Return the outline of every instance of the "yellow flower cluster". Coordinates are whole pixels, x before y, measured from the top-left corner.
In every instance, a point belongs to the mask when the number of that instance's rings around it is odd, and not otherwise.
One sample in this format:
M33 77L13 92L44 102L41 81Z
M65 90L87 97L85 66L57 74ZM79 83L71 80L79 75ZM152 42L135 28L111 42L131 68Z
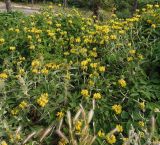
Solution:
M113 135L106 135L106 140L109 144L113 144L116 143L116 139L115 135L111 134Z
M117 126L116 124L116 128L118 132L123 132L123 127L122 126L118 124Z
M82 121L77 121L75 125L75 130L78 132L80 132L82 128Z
M101 130L99 130L98 133L98 137L99 137L103 138L105 135L105 133Z
M115 104L115 105L112 106L112 110L117 114L121 114L122 110L122 106L120 105Z
M145 123L143 121L139 121L138 124L140 127L144 127Z
M101 94L99 93L94 93L93 96L93 98L97 100L102 98Z
M21 68L19 70L19 75L23 75L25 72L25 70Z
M105 66L100 66L99 69L100 72L105 72Z
M91 60L86 59L88 60L83 60L81 63L81 67L83 70L87 70L88 66L87 66L88 64Z
M60 68L60 65L53 62L54 63L49 63L44 66L48 69L51 69L56 70Z
M38 67L39 67L41 63L40 62L39 60L33 60L31 64L33 68Z
M20 110L16 107L17 108L12 109L11 112L12 115L15 116L19 113Z
M123 137L122 140L123 140L123 144L121 145L125 145L128 141L129 139L125 137Z
M31 64L32 68L32 72L36 74L42 74L47 75L49 72L48 67L49 69L51 64L47 64L45 67L40 70L41 62L38 60L33 60ZM51 66L52 68L54 67L52 66Z
M1 143L1 145L9 145L6 143L7 142L3 140Z
M0 38L0 45L4 43L6 41L2 38Z
M61 139L58 143L58 145L67 145L67 141L65 139Z
M16 50L16 47L12 46L8 48L10 49L8 50L12 51Z
M129 51L129 54L133 55L137 52L135 51L137 50L133 49Z
M48 102L48 93L43 93L45 94L41 94L41 95L37 100L38 105L42 107L45 107Z
M133 61L133 57L128 57L127 60L129 62Z
M143 60L143 58L144 58L142 54L138 54L138 58L141 60Z
M0 73L0 79L7 79L8 77L8 75L7 74L3 72L4 73Z
M140 108L143 112L145 108L145 102L140 102L139 105Z
M81 92L81 95L85 97L89 97L89 91L87 89L83 89Z
M59 112L57 112L56 117L57 115L58 119L60 119L64 117L64 113L61 111Z
M45 68L44 67L41 71L42 74L47 75L49 72L49 70Z
M151 26L154 30L156 28L156 24L152 24Z
M23 109L27 107L28 105L26 101L23 101L19 104L19 108Z
M123 88L127 86L125 85L127 85L125 80L124 79L120 79L119 81L118 79L118 84Z
M140 137L143 138L145 137L145 135L143 131L140 131L139 134Z

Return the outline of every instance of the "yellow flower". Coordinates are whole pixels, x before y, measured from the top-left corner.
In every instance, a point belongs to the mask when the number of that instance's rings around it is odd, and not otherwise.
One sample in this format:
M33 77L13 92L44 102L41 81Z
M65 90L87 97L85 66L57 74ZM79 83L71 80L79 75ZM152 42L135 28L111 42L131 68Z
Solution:
M20 70L19 68L19 74L23 75L25 71L25 70L21 68Z
M35 45L31 45L30 44L29 49L34 50L35 49Z
M42 40L40 38L36 41L41 42L42 42Z
M41 95L37 100L38 105L42 107L45 107L48 102L48 93L43 93L45 94L41 94Z
M159 5L157 4L156 3L155 8L159 8Z
M63 6L61 5L63 4L58 4L59 7Z
M116 114L121 114L122 110L122 106L120 105L115 104L115 105L112 106L112 110L115 111Z
M97 56L97 52L93 51L91 51L89 52L90 56L91 56L96 58Z
M159 108L155 108L154 111L155 112L160 112L160 109Z
M28 106L27 102L23 101L19 104L19 106L22 110L23 109L27 107Z
M15 138L16 140L20 140L21 138L20 134L16 134Z
M1 145L9 145L6 143L7 142L3 140L1 143Z
M92 63L90 64L91 68L97 68L98 64L99 63Z
M9 31L13 31L14 29L13 28L9 28Z
M94 93L93 98L96 99L101 99L102 97L100 93Z
M61 24L56 24L56 27L61 27Z
M20 61L24 61L25 59L25 57L20 57L19 59Z
M98 49L95 47L94 46L93 51L96 51Z
M105 72L105 66L100 66L99 69L100 72Z
M139 134L141 138L144 138L145 136L144 132L140 131Z
M141 60L144 58L142 54L138 54L138 58Z
M121 145L123 145L127 144L128 140L128 138L124 137L121 139L123 140L123 144Z
M17 108L15 108L11 110L11 114L14 116L15 116L19 113L19 109Z
M79 37L75 39L75 43L76 41L77 43L81 42L81 38Z
M10 47L9 46L9 50L13 51L16 50L16 47L12 47L14 46Z
M113 135L106 135L106 140L109 144L113 144L116 143L116 139L115 135L111 134Z
M129 51L129 54L134 55L136 52L137 51L133 49Z
M81 67L84 71L85 70L88 68L87 66L89 62L87 61L89 60L85 60L81 61Z
M125 142L129 141L127 140L129 139L125 137L124 136L122 140Z
M75 130L78 132L80 132L82 127L82 122L81 121L77 121L75 125Z
M82 48L81 50L80 48L80 53L83 55L85 55L87 51L87 49L86 48Z
M58 111L56 115L58 118L59 119L63 118L64 114L61 110L59 113Z
M48 8L51 9L54 7L51 5L49 5Z
M150 9L154 8L153 7L153 5L149 4L147 4L147 8Z
M145 103L144 102L140 102L139 105L140 109L143 110L145 109Z
M124 30L120 30L119 33L120 34L125 34L125 31Z
M153 24L150 26L154 29L157 27L155 26L157 25Z
M85 97L89 97L89 91L87 89L83 89L81 92L81 95Z
M16 31L15 32L19 33L20 31L18 28L14 30Z
M61 139L58 143L58 145L67 145L67 141L65 139Z
M145 125L143 121L139 121L138 124L140 127L144 127L144 125Z
M5 73L0 73L0 79L7 79L8 77L9 76Z
M89 86L94 86L94 82L91 80L89 80L88 84L89 82Z
M116 40L117 38L117 36L115 35L111 35L110 38L112 40Z
M0 44L3 44L5 41L3 38L0 38Z
M40 66L40 61L38 60L33 60L31 64L33 66L31 67L36 67Z
M45 68L41 70L41 72L42 74L47 75L49 73L48 69Z
M148 25L149 24L152 24L152 21L151 20L147 20Z
M38 69L32 69L32 73L37 74L39 73Z
M34 15L30 15L31 19L32 18L36 17Z
M52 23L52 21L47 21L47 24L51 25Z
M32 36L28 35L27 37L30 41L32 38Z
M71 24L73 23L72 20L67 21Z
M130 43L128 43L128 47L131 47L133 45Z
M128 57L127 60L129 62L133 61L133 57Z
M100 137L104 137L105 135L105 133L101 130L98 131L98 136Z
M116 128L118 132L123 132L123 127L120 125L116 125Z
M67 51L63 53L65 56L69 56L67 55L71 54Z
M142 8L142 11L145 12L146 10L146 8Z
M118 79L118 83L121 87L125 88L123 87L126 87L126 81L124 79L120 79L119 81Z

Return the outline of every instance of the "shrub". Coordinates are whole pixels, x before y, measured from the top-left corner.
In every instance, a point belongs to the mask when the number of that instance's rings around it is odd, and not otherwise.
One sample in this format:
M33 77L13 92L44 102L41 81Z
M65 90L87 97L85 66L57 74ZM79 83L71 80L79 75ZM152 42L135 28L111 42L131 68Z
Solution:
M96 108L94 111L94 116L92 121L89 125L91 131L98 135L97 140L97 144L101 144L105 139L109 144L115 143L120 144L123 142L122 138L127 137L131 124L137 131L141 131L147 124L148 120L155 110L159 110L159 88L160 84L159 73L159 33L160 29L159 16L159 5L147 5L147 7L130 18L124 19L118 19L116 15L112 15L112 19L102 23L97 21L94 22L92 18L84 18L77 10L73 9L72 15L64 12L56 13L52 14L52 6L50 6L39 14L29 15L31 16L18 15L14 18L13 14L7 16L7 26L3 16L0 19L1 26L5 26L0 33L0 56L1 60L0 85L1 117L0 137L10 144L15 144L22 143L27 134L36 135L31 131L36 131L42 128L57 126L61 118L64 117L64 135L68 131L66 127L67 122L65 118L67 110L70 110L71 114L75 114L79 108L78 106L80 102L88 112L92 106L92 102L94 99ZM51 144L53 139L57 138L53 132L43 143ZM20 124L23 128L21 134L14 134ZM157 121L160 115L156 114ZM31 142L37 139L32 138ZM158 120L156 125L160 125ZM159 128L156 133L159 134ZM110 132L115 134L111 136ZM106 135L104 140L104 133Z

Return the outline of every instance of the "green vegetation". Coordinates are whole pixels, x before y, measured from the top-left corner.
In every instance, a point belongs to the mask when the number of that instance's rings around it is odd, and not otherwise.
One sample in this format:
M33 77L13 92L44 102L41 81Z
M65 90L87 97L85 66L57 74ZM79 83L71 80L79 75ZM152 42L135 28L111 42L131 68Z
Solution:
M0 137L2 145L35 144L39 145L42 144L74 145L81 144L79 145L125 144L144 144L148 142L154 143L160 141L160 113L160 97L160 48L160 5L157 4L153 5L148 5L141 10L137 10L133 17L124 19L120 19L113 13L110 19L102 22L97 20L95 16L89 18L85 17L77 10L73 8L69 13L64 10L54 14L52 4L41 11L41 13L28 16L15 12L0 14L0 114Z

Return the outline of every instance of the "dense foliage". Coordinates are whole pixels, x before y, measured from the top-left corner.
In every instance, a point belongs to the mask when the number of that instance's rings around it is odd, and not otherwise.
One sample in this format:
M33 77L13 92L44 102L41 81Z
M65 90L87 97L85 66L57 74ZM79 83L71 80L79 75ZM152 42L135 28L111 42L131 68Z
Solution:
M137 11L135 15L131 18L125 19L118 19L114 13L111 19L101 25L101 22L95 21L91 18L85 18L74 8L72 14L68 14L63 11L57 14L52 12L52 5L38 14L27 16L17 13L6 14L2 13L0 19L0 89L0 117L1 121L0 128L0 139L5 140L1 143L16 144L22 144L27 135L34 135L41 129L53 126L47 130L51 135L42 142L45 144L62 144L62 140L56 137L55 131L62 118L64 118L64 122L62 126L62 131L67 135L73 136L71 131L68 133L68 123L70 130L71 126L70 112L66 114L67 110L71 111L72 117L79 109L79 104L83 105L87 112L93 108L89 113L89 120L87 125L85 110L81 111L83 117L79 117L80 113L73 120L73 131L76 135L77 141L83 134L82 129L85 124L90 133L97 136L95 145L104 143L109 144L121 144L128 141L127 138L132 125L137 133L141 138L141 143L144 143L146 130L151 116L154 114L157 120L157 125L160 126L159 104L160 102L160 74L159 70L160 66L160 12L159 5L147 5L147 7ZM42 135L41 142L43 138L43 129L38 135L28 139L28 144L33 142L40 145L38 137ZM158 128L153 140L159 140L160 129ZM20 132L19 125L23 128ZM92 121L90 119L94 113Z

